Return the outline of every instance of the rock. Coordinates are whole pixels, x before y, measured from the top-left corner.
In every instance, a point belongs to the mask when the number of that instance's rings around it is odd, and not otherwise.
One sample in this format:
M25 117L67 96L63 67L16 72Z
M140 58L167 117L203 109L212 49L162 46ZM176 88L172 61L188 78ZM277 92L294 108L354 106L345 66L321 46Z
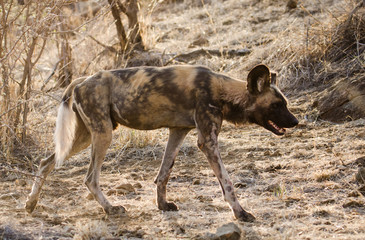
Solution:
M19 232L15 230L8 226L0 226L0 235L1 239L15 239L30 240L34 238L28 237L22 233Z
M344 78L335 83L335 84L326 90L323 95L319 101L318 109L320 118L326 120L338 123L343 122L350 120L356 120L365 117L364 105L365 99L365 81L361 78Z
M272 165L268 167L263 171L267 172L276 172L278 170L284 169L284 166L283 168L280 164L278 165Z
M357 182L361 184L365 183L365 169L364 167L360 167L362 168L359 168L358 172L355 177Z
M328 205L333 204L337 201L334 199L328 199L321 201L320 204L323 205Z
M93 195L89 192L86 197L87 200L94 200L94 199ZM110 195L108 190L107 195L110 196L111 195L111 193Z
M137 189L143 188L142 187L141 183L138 182L134 184L133 187Z
M125 184L121 184L116 187L116 192L119 194L126 194L131 193L133 192L134 194L135 190L134 188L131 184L127 183Z
M215 239L224 240L239 240L241 236L241 231L239 227L235 224L232 222L227 224L226 224L218 228L215 234L215 235L217 238Z
M200 185L200 183L201 183L199 179L196 179L193 181L193 185Z
M354 208L363 207L365 206L362 202L354 201L350 200L352 201L347 202L343 204L343 208Z
M329 217L331 214L327 211L323 209L322 210L318 210L313 213L312 216L317 217Z
M290 0L288 1L286 6L288 10L297 8L297 0Z
M280 190L281 188L280 184L275 183L277 184L272 184L268 186L265 190L265 191L272 192L276 192Z
M189 48L192 48L198 46L205 46L209 45L209 40L201 36L200 36L192 42L189 46Z
M203 236L199 237L196 237L196 239L207 240L239 240L241 237L241 230L237 225L232 222L231 223L225 224L218 228L215 234L211 233L207 233Z
M197 199L201 202L212 202L213 201L212 197L208 196L199 195L195 198Z
M108 196L109 196L113 195L117 193L117 190L113 189L111 189L107 191L106 194ZM94 198L89 199L89 196L87 196L87 199L91 200ZM92 195L91 196L92 198Z
M236 182L234 185L235 188L246 188L247 186L247 184L242 182Z

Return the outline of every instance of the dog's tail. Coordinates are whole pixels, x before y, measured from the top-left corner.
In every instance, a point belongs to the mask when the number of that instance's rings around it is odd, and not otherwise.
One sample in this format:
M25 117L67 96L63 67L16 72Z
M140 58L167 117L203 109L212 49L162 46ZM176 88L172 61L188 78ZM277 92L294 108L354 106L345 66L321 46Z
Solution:
M76 85L84 81L87 77L82 77L73 81L67 88L64 93L62 98L62 102L59 108L56 123L56 127L54 136L55 148L55 155L56 167L62 166L63 162L69 154L72 148L76 130L76 122L77 124L76 113L72 110L73 95L73 91Z

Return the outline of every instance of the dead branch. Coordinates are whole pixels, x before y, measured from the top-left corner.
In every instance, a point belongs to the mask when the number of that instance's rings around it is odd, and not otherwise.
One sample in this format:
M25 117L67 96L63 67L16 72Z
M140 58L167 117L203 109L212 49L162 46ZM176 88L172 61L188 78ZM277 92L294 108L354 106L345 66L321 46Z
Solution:
M26 176L39 178L43 179L43 177L33 174L24 172L22 171L12 169L9 167L5 166L3 170L1 171L12 172L18 174L24 175Z
M251 50L247 49L242 49L234 50L236 49L226 50L214 50L206 49L200 48L202 49L195 50L191 52L178 54L173 57L164 64L164 66L168 65L169 64L173 61L175 60L183 62L188 62L192 60L201 56L205 56L210 57L214 56L223 57L230 57L230 58L238 56L243 56L247 55L251 53Z
M44 82L41 88L42 91L45 87L47 83L48 83L55 73L58 67L58 66L61 61L61 59L58 61L57 61L51 73Z
M116 0L108 0L108 2L111 7L111 11L114 19L115 19L115 23L117 31L117 35L121 46L121 49L124 50L126 46L127 40L124 27L121 20L118 8L116 2Z
M110 52L118 53L118 52L114 47L106 45L102 43L96 39L92 36L90 35L86 35L94 41L101 46L105 48L105 50L112 51Z
M362 0L349 14L347 21L346 19L346 23L348 26L351 22L353 16L361 7L365 7L365 0Z

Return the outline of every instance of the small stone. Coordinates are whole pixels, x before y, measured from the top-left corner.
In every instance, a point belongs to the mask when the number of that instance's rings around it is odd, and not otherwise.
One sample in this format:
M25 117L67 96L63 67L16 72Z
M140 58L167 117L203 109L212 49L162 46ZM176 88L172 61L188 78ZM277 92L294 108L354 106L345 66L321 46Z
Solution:
M89 192L86 197L87 200L93 200L94 199L93 195ZM109 192L106 194L109 196L108 194Z
M270 155L273 157L277 157L282 156L282 153L278 150L275 151L275 152Z
M237 188L246 188L247 186L247 184L242 182L238 182L234 184L234 187Z
M346 208L351 208L364 207L364 204L360 202L356 201L350 201L348 202L343 204L343 207Z
M200 185L200 183L201 183L199 179L196 179L193 181L193 185Z
M200 36L192 42L189 46L189 48L192 48L198 46L205 46L209 45L209 41L208 39L201 36Z
M287 9L293 9L297 8L297 0L289 0L287 3Z
M156 227L152 229L154 230L153 231L157 234L162 232L162 230L160 228Z
M132 193L136 192L135 191L134 187L130 184L128 183L126 184L120 184L120 185L116 187L116 192L119 194L124 194L122 195L126 194L134 192Z
M327 205L334 204L336 202L335 199L328 199L321 201L320 204L323 205Z
M130 191L134 191L134 187L130 184L128 183L126 184L121 184L116 187L116 189L124 189Z
M272 184L268 186L265 190L265 191L272 192L276 192L280 190L281 189L280 185L276 183L277 184Z
M331 215L328 211L324 210L319 210L315 211L312 215L315 217L329 217Z
M26 186L27 183L26 182L24 179L16 179L15 181L15 185L20 186Z
M360 195L357 191L353 191L349 193L348 196L349 197L359 197Z
M139 183L136 183L132 186L137 189L143 188L142 187L141 183L137 182Z
M216 239L225 240L239 240L241 236L241 231L239 227L235 224L232 222L227 224L226 224L218 228L215 235L219 238Z
M270 156L271 154L272 153L268 150L267 150L264 152L264 156Z
M117 191L115 189L111 189L107 191L106 194L108 196L115 195Z

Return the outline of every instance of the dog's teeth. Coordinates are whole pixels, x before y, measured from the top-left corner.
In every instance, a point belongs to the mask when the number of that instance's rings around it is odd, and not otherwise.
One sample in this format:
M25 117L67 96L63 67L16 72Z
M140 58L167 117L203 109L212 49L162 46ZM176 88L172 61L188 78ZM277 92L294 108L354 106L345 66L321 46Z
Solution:
M270 120L268 120L268 123L274 128L281 133L284 133L285 131L285 129L278 127L275 123Z

